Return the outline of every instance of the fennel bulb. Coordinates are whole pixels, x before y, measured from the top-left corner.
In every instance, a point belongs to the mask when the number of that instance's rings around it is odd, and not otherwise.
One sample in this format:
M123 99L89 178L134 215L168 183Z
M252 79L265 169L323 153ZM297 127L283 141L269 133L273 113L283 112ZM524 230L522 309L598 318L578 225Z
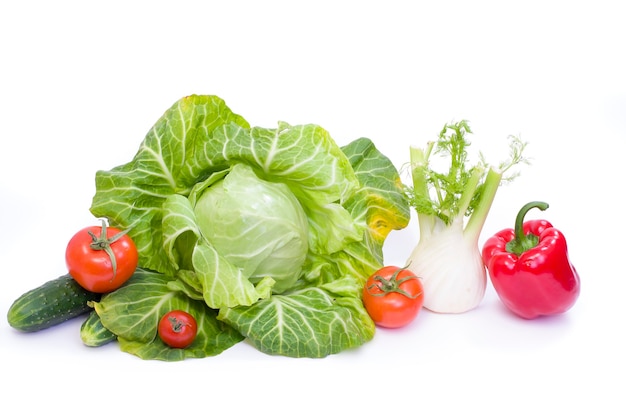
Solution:
M457 218L449 226L437 218L435 229L430 234L421 236L419 242L410 255L408 262L409 268L422 279L425 296L424 306L432 311L446 313L460 313L470 310L479 304L483 298L486 287L486 272L477 243L470 239L466 239L463 233L463 218Z
M526 144L511 136L511 158L496 167L488 166L483 159L475 166L467 167L467 148L470 144L465 135L472 132L466 120L455 124L445 126L436 142L429 142L425 149L411 148L411 172L413 187L407 187L408 197L417 214L420 233L419 241L407 260L408 267L422 279L424 290L424 307L432 311L442 313L462 313L477 307L484 297L487 280L486 271L478 244L479 236L505 171L520 162L527 162L521 155ZM432 169L430 158L433 153L450 157L449 171L443 174Z

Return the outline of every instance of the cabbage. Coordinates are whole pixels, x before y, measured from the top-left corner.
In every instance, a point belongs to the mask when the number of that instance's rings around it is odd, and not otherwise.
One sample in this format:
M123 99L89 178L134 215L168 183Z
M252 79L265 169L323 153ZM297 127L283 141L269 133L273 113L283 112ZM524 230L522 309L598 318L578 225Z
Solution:
M200 232L226 260L242 270L251 282L256 283L266 276L270 276L275 282L273 292L279 293L291 288L299 277L308 251L308 228L307 217L299 202L285 184L265 181L258 178L250 166L243 164L236 164L224 179L203 191L197 199L194 210Z
M213 356L245 338L264 353L298 357L321 357L359 346L373 338L375 327L361 303L361 288L369 275L383 265L382 247L390 231L407 227L410 211L398 174L392 163L366 138L357 139L340 148L325 129L313 124L293 126L280 121L276 128L251 127L243 117L231 111L219 97L193 95L179 100L150 128L132 161L96 174L96 190L90 210L97 217L107 218L112 226L128 229L139 250L140 273L123 288L104 296L95 306L104 326L118 336L121 349L146 359L178 360L187 357ZM194 310L199 316L198 346L173 356L156 336L157 318L169 308L182 305Z

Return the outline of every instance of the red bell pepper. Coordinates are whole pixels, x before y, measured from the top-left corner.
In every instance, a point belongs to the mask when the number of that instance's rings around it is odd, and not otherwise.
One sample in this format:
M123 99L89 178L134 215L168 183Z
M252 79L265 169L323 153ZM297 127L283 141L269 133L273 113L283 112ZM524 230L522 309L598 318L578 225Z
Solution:
M531 202L522 207L516 218L515 229L504 229L488 239L483 246L482 256L497 294L506 307L522 318L531 319L544 315L560 314L570 309L576 301L580 292L580 277L569 259L566 240L562 233L545 220L532 220L523 222L526 213L533 208L538 208L543 211L548 208L548 204L543 202Z

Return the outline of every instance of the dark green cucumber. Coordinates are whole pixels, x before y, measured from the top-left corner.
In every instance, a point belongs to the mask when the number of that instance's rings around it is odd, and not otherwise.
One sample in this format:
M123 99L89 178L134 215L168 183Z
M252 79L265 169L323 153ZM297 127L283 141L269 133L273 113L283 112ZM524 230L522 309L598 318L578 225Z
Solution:
M83 289L70 275L66 274L47 282L41 286L27 292L14 301L7 314L8 323L14 328L26 332L33 332L45 329L86 313L93 309L88 305L88 301L98 301L101 295Z
M98 315L95 310L92 310L87 318L83 323L80 329L80 335L81 339L86 346L95 347L102 346L117 339L116 335L104 327Z

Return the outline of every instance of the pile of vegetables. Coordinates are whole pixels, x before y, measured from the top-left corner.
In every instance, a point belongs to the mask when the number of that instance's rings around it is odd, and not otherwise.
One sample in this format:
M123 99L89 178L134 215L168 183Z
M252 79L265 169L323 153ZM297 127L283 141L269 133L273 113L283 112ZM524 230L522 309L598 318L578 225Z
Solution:
M115 336L122 350L146 359L174 360L215 355L245 339L264 353L298 357L322 357L361 345L373 338L375 326L361 302L361 292L367 277L383 265L382 246L390 231L407 226L410 214L397 169L367 138L360 138L340 148L326 130L316 125L293 126L281 121L276 128L251 127L243 117L231 111L220 98L213 96L188 96L175 103L150 129L133 159L122 166L96 173L96 189L90 212L130 236L138 250L138 267L133 276L121 287L90 303L101 325ZM171 349L157 336L160 317L172 310L185 310L197 320L197 337L187 349Z
M478 238L498 188L510 168L526 160L522 155L525 144L512 137L510 159L494 167L483 160L470 167L467 153L469 128L467 121L446 125L437 140L410 150L412 186L403 185L394 164L365 137L340 148L325 129L314 124L293 126L280 121L276 128L251 127L243 117L231 111L219 97L194 95L183 98L170 107L148 132L133 159L126 164L96 173L96 190L90 210L103 224L82 229L68 243L66 254L68 273L20 296L7 312L10 325L22 331L38 331L86 313L79 335L86 346L99 346L116 340L122 350L142 358L168 361L215 356L245 339L262 352L273 355L317 358L355 348L372 339L377 327L398 328L413 322L423 306L435 312L456 313L466 312L481 303L486 284L486 260L494 258L496 250L479 252ZM420 240L404 266L384 265L382 248L389 232L407 227L412 207L418 215ZM544 309L534 315L561 313L571 307L578 294L578 278L572 266L570 294L562 297L557 309ZM449 171L441 173L432 168L431 157L438 154L449 159ZM519 286L502 284L513 288L514 297L521 298ZM505 302L515 312L516 302Z

